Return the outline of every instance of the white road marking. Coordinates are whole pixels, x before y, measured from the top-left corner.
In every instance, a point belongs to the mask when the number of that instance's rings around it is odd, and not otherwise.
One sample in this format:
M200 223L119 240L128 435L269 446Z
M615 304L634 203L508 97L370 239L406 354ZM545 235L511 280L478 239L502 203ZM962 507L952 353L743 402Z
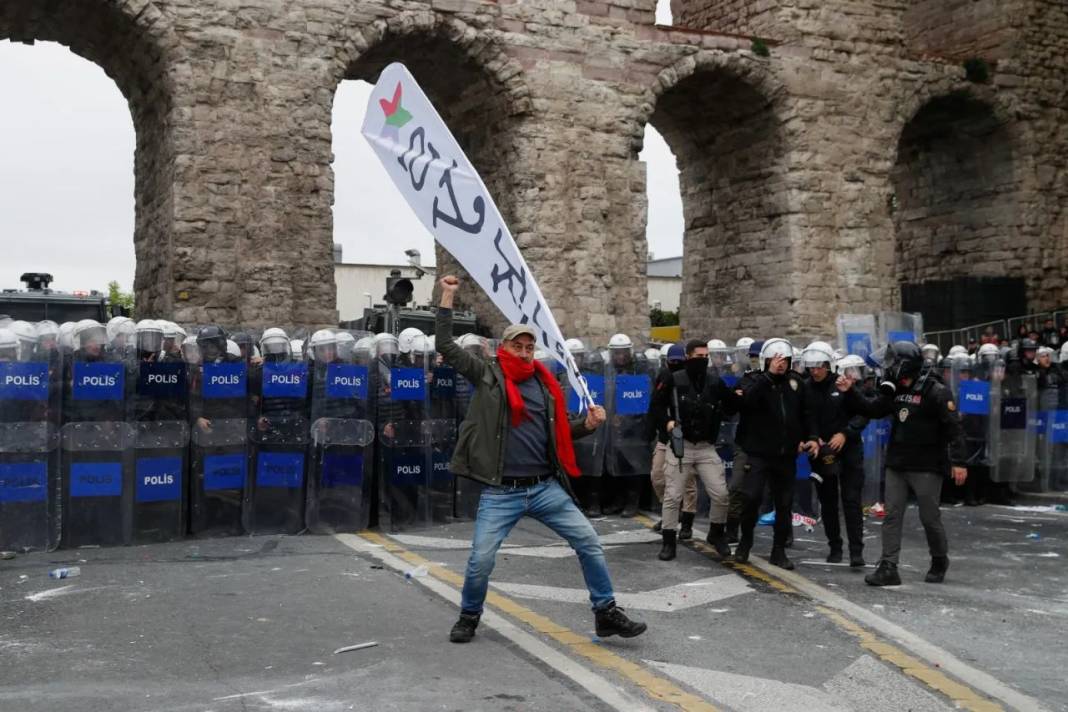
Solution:
M897 643L910 652L945 672L954 676L972 688L1021 712L1048 712L1047 708L1034 698L1010 687L992 676L965 663L947 651L898 625L861 606L794 572L787 571L771 565L759 557L750 557L750 564L766 573L784 581L805 595L829 607L839 611ZM908 586L895 587L895 592L907 590Z
M73 593L74 584L70 584L58 588L50 589L27 595L23 599L33 602L38 602L46 600L71 593Z
M695 689L709 699L740 712L763 712L767 710L802 710L817 712L861 711L866 712L897 712L902 709L917 712L949 712L952 708L936 696L868 655L862 656L818 687L654 661L645 662Z
M594 672L576 660L561 653L491 610L485 610L481 618L481 624L498 632L524 651L585 689L613 709L640 712L654 712L653 708L629 694L612 681ZM410 568L410 564L353 534L335 534L335 538L343 544L355 550L368 554L401 574ZM432 575L411 579L459 608L460 592Z
M634 593L615 593L617 604L624 608L663 612L680 611L754 591L744 579L732 573L646 592ZM496 588L517 597L575 603L590 603L588 590L529 584L507 583L491 583Z

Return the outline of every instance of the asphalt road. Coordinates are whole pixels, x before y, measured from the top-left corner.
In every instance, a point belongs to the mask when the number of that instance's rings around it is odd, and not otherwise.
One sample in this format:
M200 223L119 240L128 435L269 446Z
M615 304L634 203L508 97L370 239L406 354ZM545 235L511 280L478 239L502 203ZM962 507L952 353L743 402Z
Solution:
M598 520L620 604L651 627L644 637L597 640L576 557L537 521L521 522L498 557L490 609L473 643L462 647L447 642L472 524L463 522L393 537L370 536L233 538L141 547L32 553L0 565L0 710L578 710L582 709L885 710L1011 709L1068 709L1062 675L1068 661L1068 590L1064 568L1068 514L988 508L943 510L950 533L952 566L946 585L923 584L926 556L915 510L910 510L901 569L906 585L892 590L865 587L861 572L823 564L822 531L797 531L792 555L803 578L767 578L764 566L733 569L687 547L673 563L657 561L658 539L638 520ZM49 568L80 564L82 576L60 582L46 577ZM869 519L869 561L877 559L879 524ZM335 654L337 647L375 641L375 647ZM755 553L765 556L770 529L763 528Z

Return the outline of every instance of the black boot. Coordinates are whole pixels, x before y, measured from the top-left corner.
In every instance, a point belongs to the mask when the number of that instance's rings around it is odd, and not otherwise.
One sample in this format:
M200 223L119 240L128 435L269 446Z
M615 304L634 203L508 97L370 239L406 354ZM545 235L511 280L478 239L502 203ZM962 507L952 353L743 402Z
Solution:
M949 560L947 556L941 556L939 557L932 557L931 566L925 577L926 583L943 583L949 564Z
M886 561L880 561L876 571L870 574L865 577L865 582L870 585L875 586L890 586L901 585L901 580L898 571L897 565Z
M785 542L785 548L792 548L794 543L794 538L792 530L789 533Z
M602 638L617 635L624 638L631 638L639 635L647 630L647 625L643 622L630 620L619 607L612 603L607 608L595 611L595 623L596 635Z
M655 525L653 526L652 531L656 533L661 533L662 529L662 519L657 521Z
M728 544L735 544L739 542L739 521L728 519L725 528L726 536Z
M626 518L633 518L639 513L639 507L640 493L636 487L629 487L626 493L625 503L621 513L621 517Z
M843 552L841 546L835 547L832 546L826 560L827 563L841 563L843 559Z
M786 556L784 548L773 548L773 549L769 558L769 563L785 570L793 570L795 567L791 560Z
M695 513L689 512L682 512L680 516L680 528L678 534L678 541L684 541L692 539L693 535L693 525L695 517Z
M710 523L708 534L706 538L706 542L713 546L718 556L722 559L728 559L731 555L731 551L726 539L725 529L725 525L721 523Z
M742 535L736 547L731 559L733 562L743 564L748 563L749 557L753 543L753 535L750 533L746 535Z
M480 616L476 614L461 613L459 618L450 631L450 641L454 643L467 643L474 637L476 629L480 620Z
M583 513L589 518L599 518L603 516L599 493L595 490L588 493L587 502Z
M850 555L849 566L852 568L862 568L866 566L866 563L861 552L851 552Z
M661 532L663 541L662 548L657 557L662 561L669 561L676 558L676 530L665 530Z

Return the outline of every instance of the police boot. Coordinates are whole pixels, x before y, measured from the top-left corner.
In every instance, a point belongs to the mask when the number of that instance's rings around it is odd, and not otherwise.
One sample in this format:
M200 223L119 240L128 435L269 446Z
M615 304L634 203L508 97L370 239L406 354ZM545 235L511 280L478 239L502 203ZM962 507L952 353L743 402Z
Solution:
M769 563L785 570L793 570L795 567L791 560L786 556L784 548L773 548L773 549L769 558Z
M659 560L664 561L669 561L676 558L676 530L662 530L662 539L663 541L662 548L658 555Z
M738 544L731 558L732 562L743 564L748 562L750 553L753 543L753 534L750 532L742 535Z
M633 518L639 513L639 507L640 493L637 488L632 487L627 489L625 503L621 513L621 517L626 518Z
M862 568L866 566L866 563L861 552L851 552L849 559L849 566L852 568Z
M736 520L728 519L725 526L725 531L728 544L735 544L739 542L739 522Z
M680 528L678 534L678 541L684 541L692 539L693 535L693 525L695 517L695 513L691 512L682 512L680 516Z
M589 518L599 518L603 516L602 506L601 506L599 493L595 491L588 492L586 506L583 513Z
M841 546L835 547L832 546L826 559L826 563L841 563L843 559L843 552Z
M870 574L865 577L865 582L870 585L875 586L890 586L901 585L901 580L898 571L897 565L884 560L880 561L876 571Z
M731 550L727 542L727 538L725 532L725 525L721 523L710 523L708 534L705 540L713 547L720 558L726 560L731 556Z
M949 564L949 560L947 556L939 556L937 557L932 557L930 568L925 577L926 583L943 583Z
M595 625L596 635L602 638L614 635L618 635L623 638L631 638L639 635L647 630L647 625L643 622L630 620L624 613L613 601L607 608L595 611Z

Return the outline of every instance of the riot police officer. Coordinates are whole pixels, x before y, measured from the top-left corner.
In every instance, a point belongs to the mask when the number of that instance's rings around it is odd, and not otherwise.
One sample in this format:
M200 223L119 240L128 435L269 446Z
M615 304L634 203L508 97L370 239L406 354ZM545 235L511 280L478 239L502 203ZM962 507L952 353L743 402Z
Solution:
M753 543L753 536L766 483L770 486L776 514L773 545L769 563L788 570L795 568L784 552L792 529L792 505L798 452L805 451L814 456L819 451L816 441L806 441L806 422L808 417L805 403L802 378L791 367L794 349L786 339L774 338L764 342L759 355L762 370L748 373L738 384L733 400L740 415L736 436L736 446L746 455L738 490L743 498L740 541L733 557L739 563L747 562Z
M834 357L830 345L816 340L804 350L802 356L809 378L805 383L805 398L810 414L810 440L817 440L820 446L819 453L813 461L812 468L822 511L822 518L829 545L828 563L842 562L843 548L839 518L839 497L841 501L849 544L850 567L863 567L863 518L861 497L864 481L863 447L861 436L869 421L862 416L851 416L843 406L843 399L835 387L831 369Z
M904 516L910 488L915 492L931 555L931 565L925 579L929 583L942 583L949 565L947 537L941 521L939 502L943 476L943 459L948 446L952 467L952 478L960 486L967 479L965 438L953 395L945 385L930 377L930 366L926 364L920 349L914 342L900 341L888 346L882 359L886 380L880 384L878 395L870 399L861 394L847 375L839 377L836 388L845 395L848 410L873 418L893 416L886 468L886 516L882 527L883 551L877 570L864 579L872 586L901 585L898 567Z

